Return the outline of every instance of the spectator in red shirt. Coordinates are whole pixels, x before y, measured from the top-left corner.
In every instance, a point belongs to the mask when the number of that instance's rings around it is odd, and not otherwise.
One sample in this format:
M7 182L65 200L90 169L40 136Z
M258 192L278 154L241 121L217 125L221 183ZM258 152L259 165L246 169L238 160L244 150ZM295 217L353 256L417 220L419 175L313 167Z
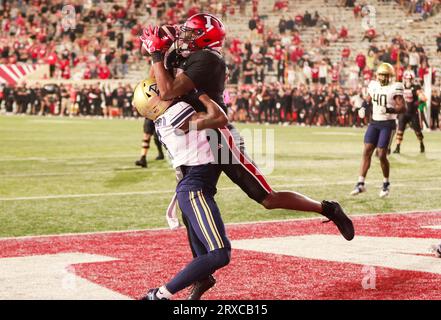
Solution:
M399 66L401 67L396 68L396 81L398 82L402 82L403 80L404 70L405 70L404 66Z
M100 64L98 68L98 75L99 79L109 79L111 74L110 71L110 70L107 65L103 64Z
M392 64L395 65L397 62L398 58L399 48L396 46L398 45L394 45L391 49L390 55Z
M50 53L47 58L47 62L49 65L50 75L51 79L54 75L55 70L58 59L56 51L54 51Z
M363 71L366 66L366 58L364 54L360 52L356 57L355 60L359 69L359 77L360 77Z
M375 29L371 28L371 29L366 30L364 35L361 41L365 40L363 39L368 39L369 42L373 42L371 41L374 40L377 35Z
M62 71L61 76L64 79L70 79L71 75L70 70L70 68L68 64Z
M317 63L314 63L312 68L311 69L312 82L314 83L318 83L319 81L319 68Z
M301 39L298 31L295 31L293 36L292 39L292 43L297 46L301 43Z
M344 41L346 41L348 37L348 29L344 26L342 26L339 33L339 38L343 40Z
M342 61L347 61L351 53L351 51L349 47L350 46L345 46L342 50L341 57L342 55Z
M359 5L355 5L353 11L355 19L356 18L358 18L361 12L361 6Z

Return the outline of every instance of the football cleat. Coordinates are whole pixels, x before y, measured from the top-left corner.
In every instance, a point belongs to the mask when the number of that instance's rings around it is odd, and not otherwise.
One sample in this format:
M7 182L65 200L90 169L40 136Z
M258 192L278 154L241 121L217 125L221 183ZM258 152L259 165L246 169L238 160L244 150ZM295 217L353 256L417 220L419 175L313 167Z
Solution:
M399 154L400 152L400 145L397 145L394 151L392 152L395 154Z
M216 280L213 275L209 275L206 279L199 281L195 282L192 287L191 290L190 294L187 299L188 300L200 300L202 295L216 284Z
M364 192L366 192L366 188L364 184L365 183L357 183L354 189L350 194L350 195L354 196Z
M351 241L354 237L355 233L353 224L351 220L344 212L342 208L338 202L333 201L329 201L323 200L321 204L322 204L322 214L330 220L324 222L326 223L332 220L336 225L340 232L346 240Z
M425 153L425 147L424 143L421 142L420 145L420 153Z
M385 182L384 184L383 182L383 186L380 192L380 195L379 193L380 198L384 198L388 196L389 194L390 188L390 184L389 182Z
M144 168L148 167L147 166L146 156L145 158L145 156L141 156L141 158L135 162L136 167L137 166L140 166Z
M164 158L164 154L160 153L155 159L156 160L163 160Z
M161 298L161 299L157 297L157 293L159 289L160 288L153 288L148 291L147 295L143 296L140 300L169 300L165 298Z

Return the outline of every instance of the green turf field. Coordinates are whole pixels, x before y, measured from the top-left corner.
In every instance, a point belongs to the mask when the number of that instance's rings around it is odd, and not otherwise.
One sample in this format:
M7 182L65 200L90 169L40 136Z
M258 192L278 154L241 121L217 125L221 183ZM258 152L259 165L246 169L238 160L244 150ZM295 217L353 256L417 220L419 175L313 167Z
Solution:
M134 161L138 158L142 132L142 120L71 119L63 118L20 117L0 116L0 237L46 234L167 227L164 214L175 186L174 174L167 161L153 161L157 151L154 146L150 149L148 169L140 169L134 166ZM275 141L275 169L267 178L275 189L296 190L317 199L338 199L350 214L440 209L441 188L441 132L425 132L427 154L420 155L417 141L413 131L406 131L400 155L391 155L391 196L387 199L379 199L378 194L382 179L378 160L374 159L367 180L368 193L353 198L348 195L357 179L364 129L340 128L317 128L246 125L237 125L241 129L274 129ZM294 218L310 215L281 210L267 211L252 201L223 175L218 186L217 200L225 222L253 221Z

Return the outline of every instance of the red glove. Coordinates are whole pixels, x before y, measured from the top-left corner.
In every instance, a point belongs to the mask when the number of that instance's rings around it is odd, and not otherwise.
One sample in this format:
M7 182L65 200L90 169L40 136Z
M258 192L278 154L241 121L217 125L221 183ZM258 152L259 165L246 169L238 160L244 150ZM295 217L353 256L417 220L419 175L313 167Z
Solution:
M147 29L143 29L143 34L140 38L142 45L143 49L150 54L157 52L164 52L170 47L174 40L169 37L166 33L160 32L160 28L156 25L153 29L150 25Z

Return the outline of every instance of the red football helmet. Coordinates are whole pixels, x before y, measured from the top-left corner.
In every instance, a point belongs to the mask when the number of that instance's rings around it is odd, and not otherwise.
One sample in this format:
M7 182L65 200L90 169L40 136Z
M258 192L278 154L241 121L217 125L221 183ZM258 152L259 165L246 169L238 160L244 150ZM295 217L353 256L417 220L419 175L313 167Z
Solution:
M182 50L196 51L208 47L213 48L222 46L226 34L224 25L218 18L213 15L205 13L199 13L190 17L180 29L179 38L183 44L179 47Z

